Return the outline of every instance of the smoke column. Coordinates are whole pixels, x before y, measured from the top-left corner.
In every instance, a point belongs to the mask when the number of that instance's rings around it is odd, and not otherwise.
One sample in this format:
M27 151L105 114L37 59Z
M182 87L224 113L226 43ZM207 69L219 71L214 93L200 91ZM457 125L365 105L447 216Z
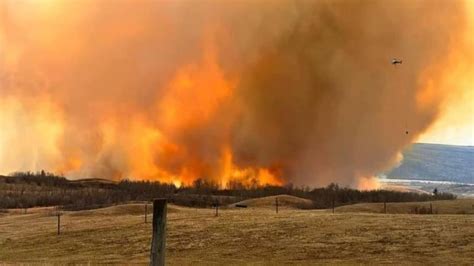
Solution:
M224 184L231 180L276 184L323 185L332 182L354 186L397 163L401 149L412 142L434 122L448 93L455 93L456 88L447 89L441 86L449 68L464 59L460 55L469 48L464 43L466 32L466 7L463 1L281 1L153 1L143 0L91 1L15 1L3 0L0 9L0 173L44 169L65 174L73 178L91 177L148 179L187 184L200 177ZM403 65L392 66L389 62L394 56L403 59Z

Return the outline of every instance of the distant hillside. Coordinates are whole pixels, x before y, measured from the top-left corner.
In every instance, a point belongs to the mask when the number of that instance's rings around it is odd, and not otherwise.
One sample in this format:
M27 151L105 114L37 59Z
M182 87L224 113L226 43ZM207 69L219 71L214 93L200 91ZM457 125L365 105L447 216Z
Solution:
M474 184L474 146L459 146L432 144L423 144L419 143L413 145L408 149L403 152L404 158L400 166L396 167L387 173L387 178L396 179L413 179L439 181L448 181Z

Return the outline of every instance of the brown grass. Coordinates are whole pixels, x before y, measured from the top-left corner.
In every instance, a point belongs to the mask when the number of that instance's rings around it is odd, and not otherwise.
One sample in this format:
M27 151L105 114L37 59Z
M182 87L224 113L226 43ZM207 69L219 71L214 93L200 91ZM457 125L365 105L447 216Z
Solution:
M287 209L275 215L274 210L266 208L228 209L222 210L219 217L215 217L212 209L195 209L170 206L167 228L167 262L173 265L216 264L281 264L342 263L346 264L363 263L473 264L474 260L474 215L424 215L349 213L339 213L333 214L328 211L315 211ZM45 262L62 263L148 263L151 225L143 223L142 205L134 204L80 212L66 212L62 217L62 235L56 236L56 217L49 216L48 211L25 214L8 214L0 217L0 263L41 263Z

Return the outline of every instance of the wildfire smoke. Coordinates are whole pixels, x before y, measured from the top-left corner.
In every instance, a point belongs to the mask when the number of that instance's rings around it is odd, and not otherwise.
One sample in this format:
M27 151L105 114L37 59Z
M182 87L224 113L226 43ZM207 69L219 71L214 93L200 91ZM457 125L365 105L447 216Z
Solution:
M370 176L388 168L396 162L401 149L412 142L436 120L448 92L442 85L450 67L468 59L457 55L469 49L465 42L467 15L465 1L396 1L379 3L374 1L155 1L142 0L92 1L17 1L3 0L0 8L0 172L47 169L63 173L71 177L86 177L150 179L178 183L189 183L198 178L210 179L223 185L232 180L275 184L292 183L310 185L322 185L332 182L354 185ZM403 65L395 67L389 63L393 56L403 58Z

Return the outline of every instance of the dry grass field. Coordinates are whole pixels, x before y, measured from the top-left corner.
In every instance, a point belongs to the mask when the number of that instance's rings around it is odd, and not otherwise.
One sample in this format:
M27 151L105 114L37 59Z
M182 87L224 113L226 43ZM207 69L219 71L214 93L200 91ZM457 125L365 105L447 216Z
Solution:
M304 210L284 208L277 214L270 208L223 209L219 211L219 217L214 217L213 209L193 209L169 205L167 231L167 263L174 265L217 264L280 264L341 263L345 264L364 263L378 263L461 264L472 265L474 261L474 215L426 215L341 212L345 207L338 208L334 215L330 211ZM148 264L151 224L144 224L143 204L129 204L89 211L65 212L62 218L62 235L56 236L56 217L51 215L51 209L29 210L27 214L16 213L0 214L0 263L91 263ZM452 201L454 207L459 201Z

